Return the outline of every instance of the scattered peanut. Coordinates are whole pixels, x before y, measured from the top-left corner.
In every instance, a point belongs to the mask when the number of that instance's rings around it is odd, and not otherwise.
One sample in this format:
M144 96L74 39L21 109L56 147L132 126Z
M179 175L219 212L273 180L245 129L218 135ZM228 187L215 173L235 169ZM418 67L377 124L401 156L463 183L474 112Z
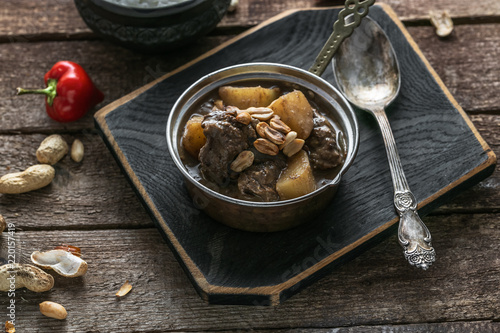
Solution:
M280 150L284 149L284 148L294 140L297 138L297 132L293 131L290 131L285 137L285 142L281 145L279 147Z
M1 233L6 229L7 225L5 220L3 216L1 214L0 216L0 233Z
M440 37L446 37L452 33L453 29L453 23L451 18L448 12L446 11L439 12L433 11L429 12L431 24L436 28L436 34Z
M279 153L279 149L278 146L266 139L262 138L259 138L253 142L254 146L261 153L273 156L277 155Z
M290 132L291 131L290 127L283 122L279 117L280 116L275 115L270 121L270 127L282 133L286 134Z
M12 323L11 321L6 321L5 326L5 332L8 333L15 333L15 327Z
M8 291L13 288L17 289L25 287L30 290L36 292L42 292L50 290L54 284L54 279L51 275L36 267L28 264L21 264L16 263L12 264L8 264L0 266L0 291ZM15 278L11 279L13 275Z
M38 164L28 168L24 171L15 173L7 174L0 178L0 193L11 194L16 194L23 193L42 188L50 184L55 176L55 171L52 166L44 164Z
M254 159L254 155L251 151L245 150L247 151L242 151L230 165L230 169L235 172L241 172L249 167L253 164Z
M48 317L57 319L62 320L66 318L67 316L67 312L65 308L60 304L53 302L49 301L45 301L39 304L40 312L44 315Z
M230 4L227 10L228 13L232 13L232 12L236 11L237 8L239 3L239 0L231 0Z
M50 136L43 140L36 152L37 159L40 163L54 165L60 160L67 154L69 149L67 144L65 140L59 135L55 134Z
M238 114L237 113L236 120L239 122L245 125L247 125L251 123L252 118L250 114L246 112L242 112Z
M285 135L269 126L264 129L265 135L266 138L272 142L277 145L283 144L285 141Z
M132 288L132 285L130 285L128 279L121 287L117 293L115 295L119 297L125 296L125 295L129 293Z
M71 153L70 153L72 160L78 163L81 162L84 156L84 148L83 144L79 139L75 139L73 142L71 149Z
M300 151L304 145L305 141L302 139L295 139L283 148L283 152L286 156L290 157L294 155Z
M256 119L260 120L261 121L266 121L270 119L274 114L274 112L272 109L265 107L251 107L245 110L241 110L242 112L246 112Z
M269 125L265 122L259 122L256 127L257 134L261 137L265 138L266 134L265 133L265 128L269 127Z

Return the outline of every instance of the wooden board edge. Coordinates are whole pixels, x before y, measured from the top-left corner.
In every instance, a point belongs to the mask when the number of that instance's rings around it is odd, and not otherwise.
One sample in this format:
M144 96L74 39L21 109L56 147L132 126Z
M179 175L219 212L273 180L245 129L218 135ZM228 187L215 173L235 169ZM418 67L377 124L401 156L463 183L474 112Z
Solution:
M486 160L463 176L419 203L418 209L421 209L442 196L488 168L496 164L497 159L495 154L481 136L468 116L451 94L423 54L420 49L390 6L384 3L377 3L388 15L396 24L400 28L410 45L423 62L446 96L464 119L485 152L487 156ZM285 282L273 286L252 288L211 287L211 293L218 293L223 294L248 292L258 294L263 291L273 288L274 292L270 294L270 305L276 305L280 303L282 292L292 287L299 282L309 277L332 263L332 262L390 228L400 220L396 218L375 229L371 232L348 246L332 254L316 264Z
M198 288L195 287L203 299L208 302L218 295L241 295L248 296L252 295L268 297L268 303L263 305L278 305L282 300L282 293L303 280L310 277L339 258L388 229L398 222L398 218L393 219L361 238L340 250L330 255L311 267L283 283L269 286L248 288L238 287L227 287L212 285L207 281L204 275L188 255L162 217L130 166L110 131L105 120L106 115L144 92L165 79L187 68L244 37L276 21L300 11L333 9L337 7L292 9L275 16L250 29L244 33L222 44L210 51L142 87L99 110L94 117L115 152L127 175L135 186L166 234L171 244L176 250L182 261ZM383 3L377 3L399 27L412 47L422 60L438 84L452 104L460 113L488 156L487 161L432 196L423 200L419 205L419 210L423 207L488 167L496 163L496 157L479 133L465 112L458 104L427 60L390 6Z
M220 287L210 285L203 274L191 259L166 223L132 169L111 132L106 121L106 116L117 108L135 98L160 82L202 60L211 55L216 53L231 44L255 32L272 23L282 19L297 12L310 9L292 9L283 12L269 19L237 36L227 41L180 67L141 87L117 100L107 105L96 112L94 116L95 123L100 130L107 141L108 146L114 151L114 156L118 161L127 177L134 186L151 213L161 226L172 246L177 252L182 259L182 263L197 286L195 287L200 295L205 301L209 302L209 295ZM251 291L250 294L268 295L267 289L270 287L263 287ZM271 303L275 304L279 303L278 296L280 295L276 294L272 297ZM328 7L329 10L335 7Z

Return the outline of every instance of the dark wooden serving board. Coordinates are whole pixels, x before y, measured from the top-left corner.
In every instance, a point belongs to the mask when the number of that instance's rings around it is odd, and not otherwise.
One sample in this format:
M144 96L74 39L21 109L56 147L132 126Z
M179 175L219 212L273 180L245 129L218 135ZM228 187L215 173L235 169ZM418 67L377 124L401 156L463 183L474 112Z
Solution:
M258 61L278 62L308 69L330 33L339 9L302 10L283 13L175 71L100 110L94 118L103 138L201 296L210 303L229 304L276 305L329 271L334 267L367 249L374 243L396 230L398 219L393 206L393 189L382 137L375 121L367 114L357 110L361 133L359 150L356 160L343 179L336 197L326 211L315 221L288 231L263 234L238 231L217 223L196 208L186 191L181 174L176 168L168 153L165 134L166 124L171 107L182 92L201 76L230 65ZM400 95L387 111L409 183L419 203L419 213L424 215L447 200L457 192L482 180L493 172L496 158L463 111L437 76L392 10L384 5L375 5L369 15L380 24L391 40L400 62L402 78ZM335 82L330 66L322 77L330 82ZM401 249L401 260L405 260Z

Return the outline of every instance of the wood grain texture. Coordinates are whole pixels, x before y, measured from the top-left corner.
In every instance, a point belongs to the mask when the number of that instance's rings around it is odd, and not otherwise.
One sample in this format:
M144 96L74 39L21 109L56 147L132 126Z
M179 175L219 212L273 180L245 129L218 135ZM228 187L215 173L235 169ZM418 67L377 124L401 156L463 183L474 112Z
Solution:
M63 136L70 146L76 137L81 140L85 148L85 156L81 163L74 162L68 155L55 165L56 177L50 185L42 189L36 191L15 195L0 194L0 213L11 222L15 223L18 230L43 229L76 229L123 228L152 226L152 222L145 212L134 193L125 180L119 169L99 137L95 133L90 132L80 134ZM46 136L41 134L33 135L0 135L0 150L2 158L0 162L0 174L21 171L32 165L37 163L35 153L40 143Z
M38 294L24 290L17 291L18 330L26 332L47 331L68 332L148 332L234 330L272 330L295 328L311 332L317 329L352 327L351 331L345 328L345 332L368 331L371 326L381 326L376 332L388 327L401 331L417 332L419 328L434 328L436 332L464 329L498 328L500 297L500 265L494 245L500 241L500 214L460 215L426 217L425 222L433 230L434 244L440 259L427 271L417 271L405 263L394 235L361 256L336 270L278 307L208 306L198 296L156 229L132 230L55 231L18 232L24 258L34 250L46 249L64 242L81 247L83 256L90 266L87 273L83 278L69 279L56 276L54 289L49 292ZM65 305L69 313L66 321L59 322L43 317L38 311L38 303L47 299ZM123 282L128 279L134 288L127 297L117 300L114 294ZM0 297L0 307L6 305L6 297Z
M9 91L20 85L39 86L42 76L61 56L84 64L108 95L107 103L181 65L231 36L206 37L189 51L184 50L158 58L135 54L98 40L79 17L72 0L4 0L0 7L0 76L0 134L0 173L25 167L34 161L34 149L44 136L35 133L64 133L68 140L74 136L90 141L86 164L76 167L68 158L57 167L62 181L60 185L17 197L0 195L0 212L16 224L23 254L64 242L70 242L83 247L85 257L91 265L87 276L74 280L56 278L56 288L49 293L35 294L22 289L17 295L18 331L29 332L251 332L500 332L498 284L500 273L498 258L499 229L500 176L498 172L434 212L441 215L424 218L433 233L438 260L429 271L423 273L410 269L404 262L394 236L390 238L276 308L223 306L207 306L200 299L156 230L91 230L103 228L141 228L153 225L103 144L94 133L91 114L77 123L63 125L50 121L45 115L40 99L27 97L21 102ZM468 1L386 0L409 26L409 31L460 104L468 111L484 113L470 117L496 154L500 154L498 130L500 118L486 113L498 113L498 66L499 25L484 22L498 22L500 2L494 0ZM240 6L234 14L227 15L214 33L228 35L241 31L286 9L303 7L340 5L340 0L294 0L290 1L240 0ZM427 22L427 11L432 8L450 10L456 24L454 33L449 40L438 40ZM69 311L69 318L62 322L43 317L38 310L38 303L48 299L63 303ZM116 302L114 294L125 279L131 279L134 289L126 298ZM0 308L6 306L6 294L0 294ZM86 231L42 231L68 228ZM486 212L490 214L470 214L466 212ZM0 247L6 246L3 234Z
M324 213L316 219L322 222L279 233L279 243L274 234L251 234L229 229L212 221L197 210L183 185L183 179L168 155L164 135L164 128L171 105L187 87L201 76L228 65L256 61L278 61L307 69L313 51L321 46L321 41L329 33L327 28L334 10L295 12L265 26L177 73L164 79L141 94L132 94L129 100L115 109L107 108L97 115L98 124L117 158L127 172L129 178L182 261L193 280L212 303L251 303L267 295L272 304L284 299L317 278L323 269L338 264L345 255L354 256L360 247L383 233L397 221L393 206L391 179L380 134L371 117L358 112L361 136L358 156L343 180L336 198ZM379 6L370 10L388 34L399 57L403 79L400 94L389 110L389 117L410 186L420 202L421 214L427 213L449 192L470 177L484 170L483 178L491 172L492 157L483 148L459 112L438 85L413 47ZM256 267L266 267L266 274L256 274ZM328 70L323 77L333 82L332 72ZM306 260L308 264L296 267L294 262ZM286 40L275 38L282 34L289 36ZM291 57L290 44L296 54ZM217 238L217 243L207 242ZM245 264L241 261L244 252Z
M105 94L105 100L97 107L101 107L178 67L218 45L229 37L211 37L183 49L183 56L179 57L177 53L152 56L136 53L102 41L86 41L0 44L0 74L0 85L5 88L0 91L0 125L0 133L70 131L94 129L92 116L95 110L90 112L80 120L69 123L59 123L50 119L45 113L44 98L38 95L14 96L16 87L32 88L44 86L43 76L56 62L62 59L77 62L88 72L94 82Z
M500 56L500 24L484 24L479 26L475 25L456 26L451 36L446 39L437 38L432 27L409 27L408 30L417 43L428 60L462 107L469 112L500 112L500 97L498 93L500 86L500 64L498 60Z
M95 38L92 32L85 24L79 15L72 0L4 0L0 12L0 42L31 42L43 40L63 40L89 38ZM500 20L500 4L494 0L486 0L476 1L472 7L468 1L458 1L448 0L436 2L429 0L406 1L394 0L381 1L392 6L402 21L423 21L428 24L429 17L428 13L429 9L440 10L448 10L454 19L471 21L481 19ZM319 6L343 6L343 0L301 0L283 1L261 0L240 0L236 12L227 14L218 27L220 32L226 29L239 29L255 25L286 10Z
M500 194L500 168L498 165L495 173L490 177L482 182L458 195L453 201L437 209L434 213L438 214L456 212L500 212L500 197L497 196ZM497 156L500 156L500 137L499 133L500 121L500 116L496 115L474 115L470 117L483 137L488 143Z
M3 60L0 64L0 84L7 89L0 90L0 133L70 131L93 129L92 112L77 122L63 124L53 121L45 115L43 97L39 96L13 96L16 87L38 87L43 85L43 75L57 60L66 59L80 63L89 73L98 86L105 92L106 98L100 107L173 70L227 40L230 36L209 37L183 50L183 57L179 57L176 53L154 56L140 54L100 41L47 42L39 43L14 43L0 44L0 56ZM497 92L500 85L500 62L496 61L500 56L500 24L470 25L459 26L449 40L438 40L431 27L410 27L409 31L427 58L454 96L467 112L499 112L500 97Z
M70 144L74 138L80 138L83 142L86 150L83 164L76 164L67 157L57 165L57 175L53 185L35 192L18 195L0 195L0 213L15 223L19 230L77 229L149 227L154 225L143 208L107 149L95 132L87 131L83 133L62 135ZM465 191L449 203L432 212L434 214L465 212L500 212L500 173L499 166L492 176L470 189ZM0 174L22 170L36 162L35 151L45 135L34 134L32 135L0 135ZM481 134L496 154L500 156L500 139L498 131L500 124L500 115L475 115L471 118Z
M500 328L500 323L489 321L474 321L472 322L440 323L389 325L359 326L347 327L315 328L269 329L259 330L260 333L267 333L271 332L280 333L309 333L313 332L318 333L385 333L389 332L394 333L420 333L424 332L429 333L445 333L449 332L460 333L483 332L497 332ZM224 333L231 332L229 331L218 331Z

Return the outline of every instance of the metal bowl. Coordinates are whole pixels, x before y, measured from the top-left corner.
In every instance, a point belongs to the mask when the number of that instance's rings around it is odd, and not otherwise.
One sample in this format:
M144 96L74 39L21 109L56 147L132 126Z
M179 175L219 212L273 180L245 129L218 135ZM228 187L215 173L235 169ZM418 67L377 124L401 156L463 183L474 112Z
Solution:
M357 153L359 141L358 124L353 110L347 101L336 88L321 78L307 71L287 65L268 63L250 63L224 68L203 77L188 88L179 98L173 107L168 119L166 132L168 149L176 165L185 178L188 191L192 197L194 204L215 219L231 227L247 231L268 232L288 229L307 221L310 221L324 209L332 199L336 192L342 176L351 165ZM271 202L257 202L241 200L226 196L214 191L203 185L192 177L181 159L179 149L184 126L191 113L191 106L195 105L209 93L221 86L255 79L277 81L287 84L296 85L304 91L319 95L332 106L333 113L326 115L335 120L343 132L345 140L346 154L345 161L338 174L332 181L311 193L294 199Z
M142 8L128 7L101 0L74 0L79 13L87 25L95 32L104 38L123 46L143 52L159 52L182 46L210 32L223 17L230 3L230 0L191 0L172 5L155 8Z

